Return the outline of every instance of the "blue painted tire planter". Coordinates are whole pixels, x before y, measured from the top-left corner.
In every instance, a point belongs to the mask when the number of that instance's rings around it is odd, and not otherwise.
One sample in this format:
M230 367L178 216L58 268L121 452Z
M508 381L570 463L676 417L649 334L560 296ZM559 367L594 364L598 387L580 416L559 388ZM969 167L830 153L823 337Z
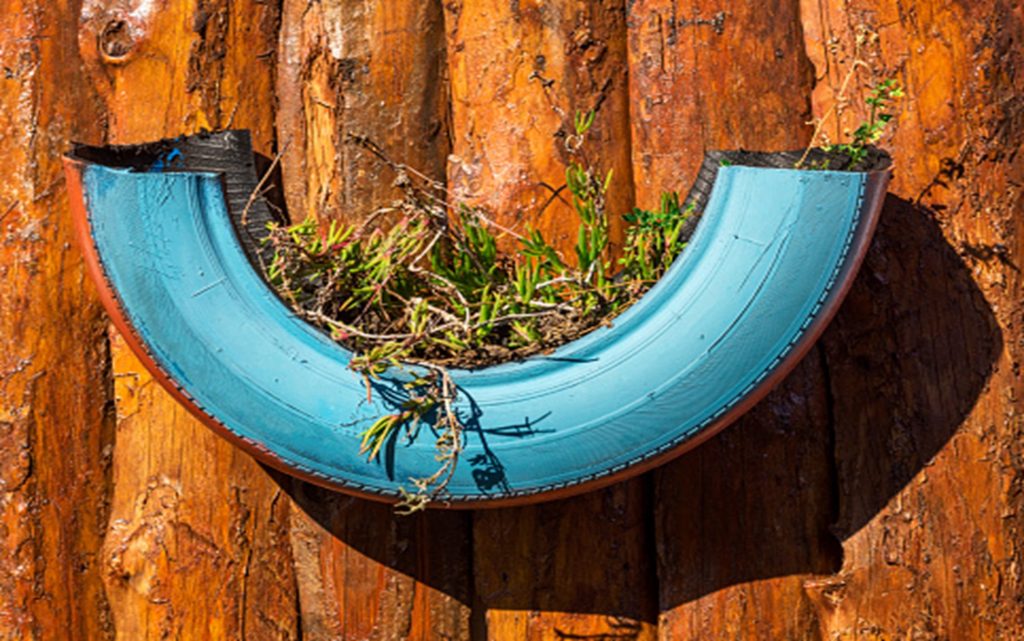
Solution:
M605 327L546 355L475 371L455 370L451 375L461 391L459 413L466 427L465 450L449 486L451 505L469 507L528 502L576 493L642 472L692 447L737 418L782 379L819 336L851 283L869 242L884 198L889 172L806 171L746 166L719 166L712 159L702 174L707 202L687 249L666 275L640 302ZM362 380L347 367L352 354L297 317L275 295L252 264L260 249L251 236L271 216L263 202L246 203L256 177L248 134L237 130L133 147L79 148L65 160L78 233L90 270L110 314L128 342L160 382L210 427L271 465L322 485L380 500L397 500L399 486L436 470L434 439L426 425L414 439L395 438L375 463L359 456L359 433L377 417L392 412L402 374L396 372L394 386L382 385L368 405ZM759 155L763 158L792 166L792 156ZM247 226L236 224L247 203Z

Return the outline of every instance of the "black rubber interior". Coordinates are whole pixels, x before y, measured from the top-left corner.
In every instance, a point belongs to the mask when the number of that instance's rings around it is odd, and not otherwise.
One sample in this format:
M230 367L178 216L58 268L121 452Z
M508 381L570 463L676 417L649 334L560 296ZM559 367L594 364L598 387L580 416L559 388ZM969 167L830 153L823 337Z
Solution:
M272 221L283 222L283 216L276 216L264 197L251 198L260 182L257 171L257 158L253 152L251 136L249 130L228 130L214 133L203 133L138 145L113 145L100 147L84 145L75 145L71 156L92 162L142 171L193 172L212 172L222 176L227 205L240 240L251 262L255 264L272 259L273 251L259 242L266 234L267 225ZM245 225L241 225L242 215L248 205Z

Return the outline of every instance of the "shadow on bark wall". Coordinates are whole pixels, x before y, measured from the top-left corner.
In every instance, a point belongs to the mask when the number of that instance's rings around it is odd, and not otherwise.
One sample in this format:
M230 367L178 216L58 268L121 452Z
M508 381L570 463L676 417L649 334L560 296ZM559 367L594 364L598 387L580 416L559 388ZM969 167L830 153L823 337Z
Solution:
M745 418L710 441L654 474L651 528L660 528L658 539L675 538L670 550L659 549L662 592L659 599L662 611L732 585L779 576L834 573L841 566L841 542L875 516L947 443L982 392L1002 347L1002 337L991 310L957 251L946 240L932 212L890 195L866 262L839 314L818 346L787 380ZM432 512L411 518L388 516L384 507L278 477L302 510L351 548L470 605L474 598L465 570L471 567L472 549L466 513ZM572 589L548 588L542 594L503 594L502 609L580 612L580 598ZM601 597L618 590L595 590L587 612L652 622L656 614ZM358 528L358 519L337 519L339 514L365 514L367 523L391 522L385 534L376 526ZM422 562L424 546L432 549L432 562ZM558 576L573 576L573 568L562 568ZM600 536L601 532L579 532L579 536ZM578 560L611 563L611 559Z
M833 401L839 514L834 532L844 540L866 524L937 455L964 421L987 384L1003 346L1003 336L990 307L961 256L966 248L953 248L942 234L935 212L890 195L874 245L842 310L821 342L827 356Z

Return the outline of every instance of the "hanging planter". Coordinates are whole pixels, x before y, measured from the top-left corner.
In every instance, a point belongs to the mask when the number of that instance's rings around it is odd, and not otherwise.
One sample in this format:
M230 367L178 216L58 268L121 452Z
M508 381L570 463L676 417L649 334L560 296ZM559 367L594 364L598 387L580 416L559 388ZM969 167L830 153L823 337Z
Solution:
M506 505L569 495L635 475L698 445L747 411L797 364L826 326L852 282L869 243L890 176L885 160L872 172L792 170L797 154L710 154L691 196L703 214L684 253L655 287L611 324L545 355L477 370L452 370L466 447L446 489L452 506ZM208 426L268 464L319 484L378 500L394 501L407 479L427 477L437 469L435 441L427 424L412 438L392 439L379 458L369 462L359 454L360 435L367 423L393 410L403 397L401 374L384 378L369 401L363 380L348 367L353 355L285 307L254 267L261 259L258 239L271 215L261 200L250 198L258 185L248 133L232 131L129 147L78 147L65 161L77 232L92 276L115 326L156 379Z

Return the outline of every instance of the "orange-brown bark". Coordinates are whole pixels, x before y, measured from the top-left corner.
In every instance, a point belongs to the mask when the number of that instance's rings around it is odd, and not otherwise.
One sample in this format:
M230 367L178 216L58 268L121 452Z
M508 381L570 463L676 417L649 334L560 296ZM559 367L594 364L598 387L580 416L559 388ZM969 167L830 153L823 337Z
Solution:
M638 205L653 207L662 191L689 189L705 149L789 150L802 147L811 133L804 123L811 117L807 97L812 81L811 68L803 51L799 0L769 0L762 2L726 2L722 0L635 0L629 12L630 105L633 142L633 163Z
M0 639L111 639L110 611L103 590L98 554L109 511L109 456L113 441L113 421L109 413L110 383L105 318L85 276L80 255L73 245L59 157L68 136L103 137L103 112L92 91L82 86L83 66L75 45L76 16L71 3L11 2L5 3L0 36L0 151L4 169L0 182Z
M622 222L619 215L629 210L633 200L628 139L628 105L626 91L625 0L547 2L542 0L456 0L445 4L451 96L453 154L449 168L450 186L456 198L487 208L498 223L520 234L531 224L558 248L569 248L575 240L578 221L565 193L553 194L564 186L567 161L565 136L572 133L575 115L596 112L595 122L585 147L596 168L615 172L608 202L612 242L622 240Z
M288 537L289 502L283 492L257 464L199 424L152 380L116 334L112 333L118 444L114 450L110 523L102 550L104 581L119 639L179 638L294 639L298 636L294 571ZM252 128L257 149L267 154L273 150L272 77L277 18L272 5L255 1L175 0L131 5L90 0L82 7L85 20L80 33L81 48L91 66L93 83L110 115L108 138L115 143L135 142L230 125Z
M468 639L470 627L470 535L468 514L429 512L406 518L396 515L391 507L299 484L294 495L302 513L293 517L292 540L299 582L304 640L389 640Z
M293 221L308 217L345 219L354 222L401 196L393 184L396 177L368 152L345 141L350 134L365 136L383 148L392 159L436 179L443 179L449 146L447 124L443 18L440 0L413 2L402 0L320 2L311 4L305 0L284 1L277 91L280 103L278 122L283 144L287 144L284 172L286 194Z
M836 534L843 539L844 561L838 574L807 584L818 605L822 639L1017 639L1024 635L1020 577L1022 531L1020 377L1022 226L1020 186L1024 171L1018 152L1024 142L1020 40L1024 33L1021 4L996 0L965 2L854 0L841 6L804 2L808 50L822 80L815 92L816 111L820 116L855 58L866 60L873 69L857 79L869 86L888 76L900 80L908 96L891 144L898 169L879 235L851 298L824 341L834 401L838 512ZM848 109L840 131L864 118L863 104Z

